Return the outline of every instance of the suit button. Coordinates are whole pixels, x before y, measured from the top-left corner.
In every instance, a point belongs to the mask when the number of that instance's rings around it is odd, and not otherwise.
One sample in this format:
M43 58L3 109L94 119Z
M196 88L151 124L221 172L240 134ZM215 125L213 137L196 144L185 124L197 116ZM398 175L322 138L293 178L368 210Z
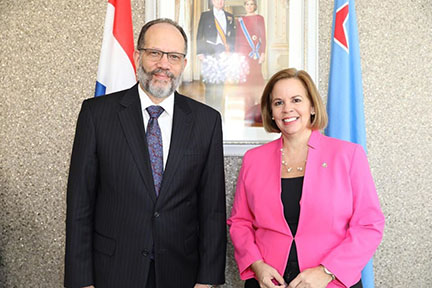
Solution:
M143 252L142 250L142 254L144 257L148 257L149 255L149 251L145 250Z
M161 215L157 212L154 212L154 216L153 214L154 218L157 218Z

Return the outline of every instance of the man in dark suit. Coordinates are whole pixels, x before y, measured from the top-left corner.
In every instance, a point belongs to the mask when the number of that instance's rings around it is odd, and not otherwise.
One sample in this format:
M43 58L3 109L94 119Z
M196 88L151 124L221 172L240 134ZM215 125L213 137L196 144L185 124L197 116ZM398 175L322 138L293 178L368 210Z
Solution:
M202 12L199 22L197 34L197 54L200 58L202 55L211 55L227 51L228 52L234 52L236 30L234 16L224 10L224 0L212 0L212 9L208 11ZM223 32L218 31L217 25L220 25Z
M126 287L167 288L206 287L224 283L225 254L226 250L225 197L221 120L219 113L207 106L175 92L186 64L187 39L183 29L174 22L167 19L158 19L148 23L142 28L134 55L137 71L138 84L129 89L101 97L85 100L78 119L69 175L67 197L65 286L69 288L78 287L114 288ZM153 115L155 109L159 111L157 116Z
M197 57L202 61L207 56L215 56L220 53L225 52L234 52L236 30L234 16L224 10L224 0L212 0L212 9L208 11L203 12L200 17L197 34ZM223 83L205 83L206 87L206 98L205 96L206 103L223 113Z

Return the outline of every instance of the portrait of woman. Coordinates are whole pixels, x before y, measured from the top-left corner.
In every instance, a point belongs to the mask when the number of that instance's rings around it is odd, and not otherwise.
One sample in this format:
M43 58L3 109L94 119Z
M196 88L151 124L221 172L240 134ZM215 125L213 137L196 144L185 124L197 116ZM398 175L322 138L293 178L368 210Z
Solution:
M237 21L235 52L244 56L249 66L249 72L246 76L245 82L239 84L239 93L241 93L244 99L245 107L245 121L250 125L261 123L261 119L258 104L261 93L265 83L262 72L262 64L265 60L266 40L265 24L263 16L256 14L257 6L257 0L246 0L244 3L244 7L246 11L246 15L238 18Z
M245 287L310 287L314 288L333 287L361 287L361 271L374 254L382 238L384 225L384 216L381 209L365 152L360 145L324 136L319 132L327 125L327 116L325 108L315 85L307 72L290 68L278 72L268 81L261 98L261 110L264 128L269 132L282 133L280 138L249 151L245 154L238 178L234 203L228 223L241 279L245 280Z

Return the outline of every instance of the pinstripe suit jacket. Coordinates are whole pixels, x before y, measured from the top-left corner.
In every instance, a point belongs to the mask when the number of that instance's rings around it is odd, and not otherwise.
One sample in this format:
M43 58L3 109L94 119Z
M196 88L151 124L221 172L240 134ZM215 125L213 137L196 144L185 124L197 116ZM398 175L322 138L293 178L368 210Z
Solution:
M80 287L93 284L96 288L115 287L144 287L147 280L150 261L154 256L157 287L193 287L194 283L219 284L224 283L225 254L226 250L225 197L221 121L219 114L211 108L179 94L175 93L172 135L169 154L159 197L156 199L137 85L129 89L102 97L84 100L78 120L72 154L67 191L66 247L65 264L65 287Z

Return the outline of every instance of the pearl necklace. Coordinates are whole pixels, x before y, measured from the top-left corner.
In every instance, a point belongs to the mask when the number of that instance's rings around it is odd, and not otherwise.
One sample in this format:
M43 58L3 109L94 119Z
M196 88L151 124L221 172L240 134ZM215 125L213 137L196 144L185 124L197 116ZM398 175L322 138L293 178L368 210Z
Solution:
M282 158L281 163L284 167L285 166L288 173L290 173L295 169L292 167L288 167L288 163L286 162L284 158L285 158L284 150L282 147L280 150L282 155L281 160ZM302 167L306 164L304 164L301 166L296 167L296 171L301 172L302 172L304 168ZM306 161L303 162L306 163Z

